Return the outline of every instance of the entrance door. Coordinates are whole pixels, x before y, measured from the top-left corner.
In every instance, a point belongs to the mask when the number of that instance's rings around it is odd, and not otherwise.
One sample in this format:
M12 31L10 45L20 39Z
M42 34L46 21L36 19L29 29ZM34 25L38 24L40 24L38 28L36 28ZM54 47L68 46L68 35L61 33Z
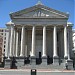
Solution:
M41 39L37 39L36 42L36 58L39 58L39 55L41 58L42 48L42 40ZM39 54L39 52L40 52L40 53Z
M39 58L41 58L41 52L39 52Z

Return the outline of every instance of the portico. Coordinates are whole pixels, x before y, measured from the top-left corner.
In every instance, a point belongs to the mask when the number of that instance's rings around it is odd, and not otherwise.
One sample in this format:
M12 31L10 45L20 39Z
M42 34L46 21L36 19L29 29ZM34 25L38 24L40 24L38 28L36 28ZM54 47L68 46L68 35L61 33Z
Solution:
M29 55L31 56L35 56L37 58L38 55L36 54L38 54L36 50L41 49L38 51L42 53L42 57L47 57L48 56L47 53L48 55L47 51L48 53L47 48L48 50L47 46L48 48L47 43L48 42L47 39L49 36L47 36L48 34L46 33L51 31L52 36L50 37L52 38L49 38L54 40L50 43L53 43L53 52L52 50L53 54L53 57L58 57L58 53L57 50L58 52L57 45L58 47L57 40L57 31L59 36L59 33L61 30L62 29L64 36L63 38L65 39L62 41L66 41L64 43L64 57L67 57L68 53L67 55L67 40L66 42L67 37L66 32L67 34L67 27L63 26L60 26L60 27L56 25L52 26L54 25L49 26L45 25L44 26L42 25L37 26L39 25L36 26L34 25L30 26L28 26L24 25L19 27L21 28L18 28L18 26L13 24L13 26L11 26L11 36L13 37L10 37L11 41L10 42L10 54L8 54L12 57L13 56L20 57L24 57L26 53L25 52L29 53L27 55L31 54ZM31 37L33 38L29 38L31 42L30 47L30 51L26 50L28 49L28 43L27 45L29 35ZM38 46L40 43L40 47L37 47L37 43L39 43ZM19 46L19 42L20 44L20 49ZM28 35L27 37L27 33L29 33ZM13 39L11 38L14 37ZM61 37L60 39L62 40ZM15 45L14 43L15 40ZM12 45L13 43L13 47ZM40 40L37 40L38 39ZM27 49L26 47L27 46ZM17 55L18 54L20 55Z

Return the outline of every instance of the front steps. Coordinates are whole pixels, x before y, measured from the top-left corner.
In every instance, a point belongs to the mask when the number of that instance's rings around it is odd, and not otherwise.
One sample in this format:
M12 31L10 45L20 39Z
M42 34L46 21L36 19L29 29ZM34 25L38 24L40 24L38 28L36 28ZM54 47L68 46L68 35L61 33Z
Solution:
M31 59L27 59L23 60L25 59L21 57L19 58L13 59L15 58L10 59L10 62L7 58L7 61L5 61L5 68L10 68L15 69L13 68L20 69L58 69L62 70L66 69L67 66L67 68L70 67L65 65L65 60L63 60L63 61L59 63L60 62L55 62L51 64L51 63L46 62L48 61L43 61L42 63L42 60L38 61L38 60L36 61L38 62L34 61L31 62ZM36 63L39 62L41 63ZM12 64L11 62L12 60ZM34 62L34 64L32 63ZM49 65L48 66L48 64L49 64Z
M22 68L25 69L59 69L64 70L65 68L65 64L63 60L62 63L58 64L59 63L56 63L52 64L54 63L47 65L49 64L41 64L44 62L40 61L42 63L38 64L34 64L30 63L28 64L24 64L24 65L19 67L18 65L17 68L22 69ZM45 61L45 63L46 63L46 62Z
M57 69L64 70L65 69L65 65L64 64L58 65L52 65L54 64L48 65L28 65L30 64L19 67L16 68L22 69L20 68L24 69Z

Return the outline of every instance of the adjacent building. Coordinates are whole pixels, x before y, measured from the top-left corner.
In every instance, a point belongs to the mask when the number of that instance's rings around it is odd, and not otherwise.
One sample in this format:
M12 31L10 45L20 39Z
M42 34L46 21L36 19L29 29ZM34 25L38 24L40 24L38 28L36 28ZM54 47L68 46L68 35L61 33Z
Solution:
M73 29L73 48L75 48L75 29Z
M0 62L3 62L3 58L5 55L5 53L8 49L8 42L9 30L6 28L0 28Z

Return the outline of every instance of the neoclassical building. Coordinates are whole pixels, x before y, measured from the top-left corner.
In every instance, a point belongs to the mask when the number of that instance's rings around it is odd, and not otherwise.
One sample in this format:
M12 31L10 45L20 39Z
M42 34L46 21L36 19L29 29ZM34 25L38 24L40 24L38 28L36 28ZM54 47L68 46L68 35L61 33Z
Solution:
M62 12L48 7L43 5L42 3L39 3L34 6L12 13L10 13L10 15L11 21L6 24L9 30L9 42L8 44L9 46L6 54L5 54L7 58L6 61L6 66L7 64L7 60L10 60L11 62L12 57L16 57L15 58L17 62L16 65L20 65L20 68L24 64L26 63L26 59L29 60L27 59L28 57L30 61L29 65L30 64L38 65L36 64L43 65L51 65L49 64L56 65L61 65L61 64L66 62L66 60L73 58L72 45L72 24L67 22L69 17L69 14L67 13ZM39 61L40 60L42 61Z

